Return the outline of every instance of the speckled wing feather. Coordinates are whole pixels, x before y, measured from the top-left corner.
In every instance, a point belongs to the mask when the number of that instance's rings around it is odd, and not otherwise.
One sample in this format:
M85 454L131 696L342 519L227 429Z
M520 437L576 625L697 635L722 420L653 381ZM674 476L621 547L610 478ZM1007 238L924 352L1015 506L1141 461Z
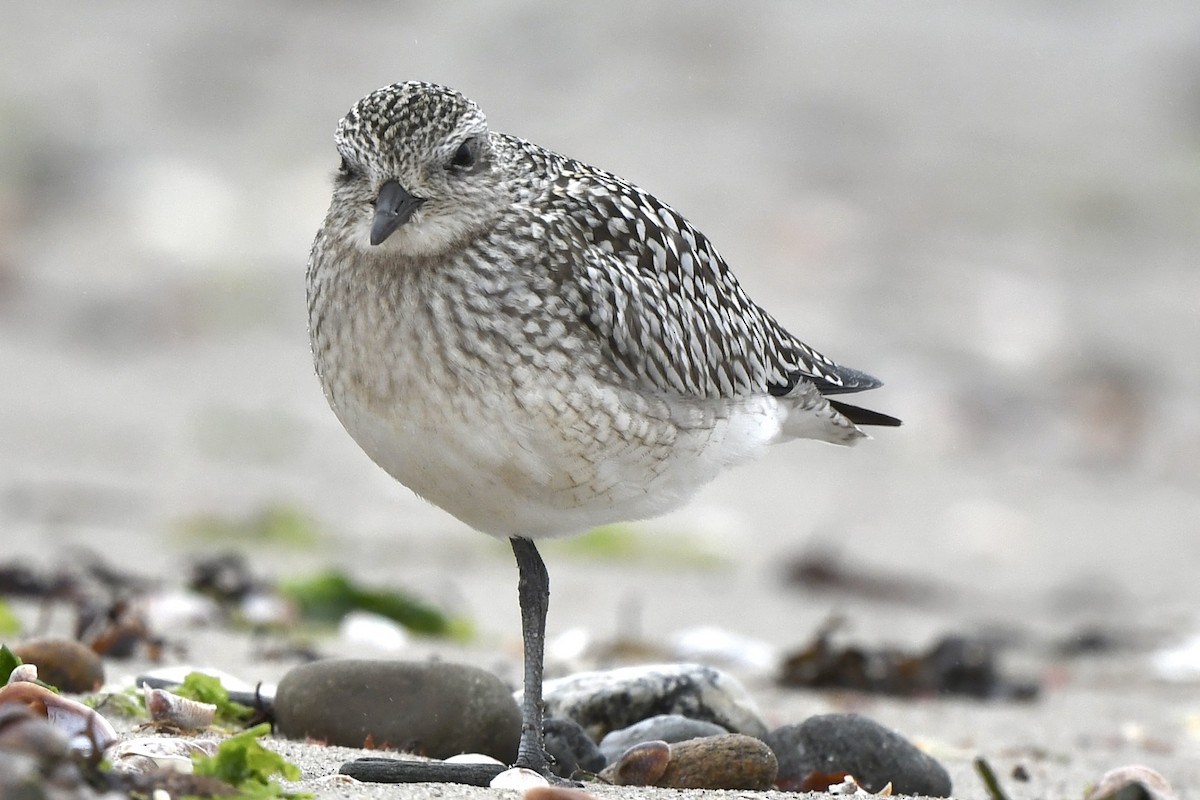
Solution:
M860 391L880 386L878 379L838 365L791 335L748 297L709 240L673 209L614 175L568 160L553 187L559 201L588 238L579 265L586 321L611 350L612 360L628 379L658 391L707 398L772 394L780 397L794 391L802 381L813 384L824 394Z

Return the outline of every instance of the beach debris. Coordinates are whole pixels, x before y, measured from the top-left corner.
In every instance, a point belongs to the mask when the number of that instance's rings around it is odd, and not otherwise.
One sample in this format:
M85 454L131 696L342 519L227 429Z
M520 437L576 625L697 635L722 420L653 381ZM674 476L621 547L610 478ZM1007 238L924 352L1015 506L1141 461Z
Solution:
M995 772L988 761L982 757L976 757L973 762L976 771L984 785L989 797L992 800L1011 800L1003 789Z
M852 564L830 548L819 547L795 556L785 563L784 581L790 586L817 593L837 593L879 602L900 603L917 606L928 605L944 602L947 589L900 573L885 573L872 571L858 564Z
M22 705L36 716L45 719L66 737L72 750L82 753L101 752L118 739L115 729L100 713L78 701L60 695L28 679L29 671L17 669L9 678L9 682L0 688L0 705L11 703Z
M148 726L156 729L181 733L200 731L208 728L213 722L217 709L217 704L203 702L181 696L160 688L153 688L143 683L144 703L149 716Z
M328 570L305 577L295 578L280 582L278 588L281 593L296 603L305 619L337 624L349 611L358 610L371 612L392 620L417 633L465 638L471 634L470 624L464 620L451 617L426 603L398 590L369 586L357 582L338 570Z
M193 755L214 755L219 743L215 740L199 740L174 737L140 737L121 741L105 752L116 772L140 773L163 769L186 773L193 772Z
M213 755L197 755L193 757L194 771L196 775L213 777L237 789L240 795L251 797L270 797L301 798L309 795L285 792L276 779L298 781L301 777L301 769L277 753L262 746L257 739L270 732L269 724L261 724L221 741Z
M820 629L808 644L785 656L778 679L779 685L804 688L834 688L901 696L964 695L981 699L1006 700L1030 700L1037 696L1039 688L1035 682L1010 680L1000 675L994 647L989 641L950 634L938 640L922 653L886 647L872 649L856 646L838 646L833 643L833 630L840 622L835 620Z
M1129 765L1116 768L1104 774L1093 788L1085 795L1085 800L1178 800L1178 796L1164 776L1149 767L1138 765Z

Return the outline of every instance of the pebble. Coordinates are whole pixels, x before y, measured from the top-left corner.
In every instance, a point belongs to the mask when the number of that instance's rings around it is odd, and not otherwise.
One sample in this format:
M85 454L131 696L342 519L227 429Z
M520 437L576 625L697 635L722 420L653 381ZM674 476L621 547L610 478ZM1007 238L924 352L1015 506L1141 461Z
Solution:
M670 743L681 742L689 739L726 734L728 731L715 723L692 719L676 714L665 714L648 718L625 728L609 732L599 744L599 750L606 763L613 763L629 748L639 743L658 740Z
M714 668L692 663L626 667L606 671L584 672L545 682L544 700L548 715L573 719L597 742L611 731L627 727L646 718L662 714L677 714L693 719L713 722L727 730L761 738L768 731L756 706L746 690L734 677Z
M597 800L596 796L582 789L562 786L548 786L546 787L532 787L525 790L523 794L523 800Z
M104 669L102 659L86 646L74 640L57 638L32 639L9 648L22 662L37 665L40 679L63 692L74 693L85 693L97 690L104 683Z
M597 773L609 762L595 743L577 723L569 719L549 717L543 721L544 745L547 754L553 758L551 769L554 774L563 778L573 778L578 772Z
M483 753L510 764L516 757L521 723L520 711L504 683L492 673L472 666L443 662L415 662L330 659L301 665L290 670L279 683L274 702L275 717L280 733L290 738L309 738L337 745L361 748L369 741L374 748L396 749L433 758L442 758L465 752Z
M774 754L762 740L743 735L727 734L697 738L669 745L661 741L640 743L627 750L620 758L601 773L602 778L618 785L654 786L679 789L746 790L760 791L772 788L779 767Z
M947 797L951 791L950 778L944 767L899 734L861 715L849 713L814 716L797 725L787 725L773 731L764 738L777 757L779 769L776 785L784 789L797 789L810 772L846 772L854 776L859 785L872 792L878 792L890 782L894 793Z
M772 787L778 771L777 759L771 749L760 739L740 734L723 734L684 741L671 745L671 759L657 785L681 789L717 789L762 791Z

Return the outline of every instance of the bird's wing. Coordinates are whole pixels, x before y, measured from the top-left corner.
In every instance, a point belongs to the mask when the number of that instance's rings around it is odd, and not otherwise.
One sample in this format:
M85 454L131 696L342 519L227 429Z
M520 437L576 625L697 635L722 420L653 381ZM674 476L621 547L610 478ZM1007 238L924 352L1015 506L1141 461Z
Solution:
M671 208L613 175L588 170L586 177L566 171L556 186L584 241L577 267L585 318L627 378L660 391L700 397L736 397L767 393L782 397L814 385L823 394L861 391L879 386L881 382L864 373L840 366L790 334L746 295L729 268L705 236Z

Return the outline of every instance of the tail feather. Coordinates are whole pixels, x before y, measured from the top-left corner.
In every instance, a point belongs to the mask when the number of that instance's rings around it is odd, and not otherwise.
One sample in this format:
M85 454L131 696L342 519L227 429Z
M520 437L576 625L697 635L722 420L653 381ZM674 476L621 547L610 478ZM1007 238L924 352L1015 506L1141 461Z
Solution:
M837 401L829 400L829 405L838 412L857 425L899 427L902 423L900 419L882 413Z

